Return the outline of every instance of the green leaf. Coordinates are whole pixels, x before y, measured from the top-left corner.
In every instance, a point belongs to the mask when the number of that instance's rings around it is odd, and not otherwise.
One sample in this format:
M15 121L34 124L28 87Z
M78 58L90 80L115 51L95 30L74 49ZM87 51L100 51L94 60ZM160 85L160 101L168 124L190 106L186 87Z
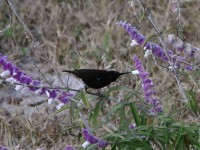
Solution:
M12 37L13 31L13 30L14 29L10 28L8 29L4 32L4 36L7 38L8 38Z
M197 146L200 150L200 143L199 143L197 138L194 137L189 134L185 137L190 141L191 144Z
M27 49L26 48L22 48L21 50L23 55L25 56L27 52Z
M71 103L70 112L70 121L72 124L75 117L76 103L72 101Z
M163 131L164 135L164 139L165 143L169 143L169 133L167 129L165 128L163 129L164 133Z
M137 94L135 93L137 92L132 89L128 87L124 86L116 86L109 88L107 91L106 90L104 95L108 97L110 94L111 93L115 91L124 91L131 92Z
M124 138L121 134L113 133L108 133L110 134L106 134L104 137L104 139L109 140L111 140L112 138L112 141L116 141L114 140L113 139L124 139Z
M132 97L136 95L136 93L132 91L128 92L125 96L124 99L128 101L129 99L134 98Z
M107 51L105 52L109 52L109 32L106 32L104 36L103 43L103 49Z
M184 150L188 149L185 144L184 140L184 136L181 135L177 137L175 144L177 150Z
M82 90L80 91L82 100L86 108L89 109L90 107L86 94L86 91L84 90Z
M124 104L120 107L119 112L118 110L120 121L119 119L119 124L123 131L123 129L128 129L129 123L126 119L125 114L125 105Z
M58 113L62 112L62 111L70 108L70 106L66 104L67 105L65 105L55 112L53 115L56 115Z
M70 112L70 122L72 123L75 117L76 103L77 102L73 102L76 101L80 101L81 97L81 92L77 92L74 96L73 98L74 100L75 101L71 101Z
M131 111L135 121L136 125L139 126L141 125L140 119L137 108L136 109L135 104L133 101L130 105Z
M146 121L146 116L144 115L142 115L140 116L141 120L141 125L146 125L147 124Z
M191 90L187 92L186 91L187 98L188 96L189 101L188 101L190 109L196 114L200 113L199 112L198 102L197 101L195 96L195 92Z
M100 111L103 106L104 102L103 100L100 100L96 105L92 114L91 120L92 119L94 125L96 126L98 122L97 119Z
M107 115L107 117L109 117L113 115L116 115L116 113L122 106L122 104L118 104L114 106L113 106Z
M160 36L157 34L154 34L150 35L147 37L142 45L142 47L144 47L146 43L150 40L155 37L156 37Z
M177 149L183 149L181 147L183 146L184 142L183 143L184 136L182 135L177 135L177 138L176 136L174 145L176 148Z

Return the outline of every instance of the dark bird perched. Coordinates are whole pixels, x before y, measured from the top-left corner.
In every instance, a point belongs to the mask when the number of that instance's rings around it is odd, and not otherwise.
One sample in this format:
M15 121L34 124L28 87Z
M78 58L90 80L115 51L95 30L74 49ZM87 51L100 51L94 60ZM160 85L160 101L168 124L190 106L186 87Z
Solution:
M124 72L122 73L115 71L100 70L96 69L76 69L72 71L70 70L65 70L62 72L66 72L71 73L79 78L84 82L86 86L90 88L97 89L107 86L112 82L113 82L119 78L122 75L130 73L131 72Z

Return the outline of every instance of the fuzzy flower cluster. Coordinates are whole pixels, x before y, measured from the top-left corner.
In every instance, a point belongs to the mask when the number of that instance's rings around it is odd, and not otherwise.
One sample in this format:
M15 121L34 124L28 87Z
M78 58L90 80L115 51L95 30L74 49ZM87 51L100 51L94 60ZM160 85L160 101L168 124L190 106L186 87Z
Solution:
M179 6L178 0L170 0L170 1L172 12L179 15L181 11L180 7ZM177 17L177 19L178 19L178 18Z
M64 105L68 102L69 102L69 98L73 95L70 93L65 92L58 90L54 90L46 88L44 88L41 86L41 82L37 80L33 80L32 77L31 77L27 75L18 68L12 64L12 62L8 60L7 56L2 56L1 52L0 54L0 66L2 67L2 71L0 74L1 77L5 79L5 81L11 83L15 85L15 90L20 91L23 93L28 92L35 92L36 94L43 95L47 96L48 98L49 103L53 100L59 100L60 102L60 103L57 107L57 109L61 108Z
M185 54L187 56L195 58L196 61L199 62L200 62L200 48L195 47L188 43L185 43L179 38L174 35L168 35L167 42L168 40L168 44L169 44L175 49L179 52L181 52ZM188 66L188 68L192 68L192 66Z
M1 145L0 146L0 150L9 150L7 148Z
M138 71L134 71L131 73L135 74L137 73L141 79L142 81L142 86L144 94L144 98L145 100L151 107L149 111L150 114L155 115L158 113L162 112L162 109L158 100L156 96L157 93L155 89L154 85L152 81L149 77L149 73L145 71L144 67L143 67L142 63L137 56L134 56L133 61L134 59L135 67L137 70Z
M74 147L70 145L66 145L65 150L75 150L75 148Z
M155 55L157 57L162 59L163 61L167 62L171 61L175 68L180 68L180 65L182 61L185 61L185 57L178 56L175 54L170 50L165 50L160 46L158 44L152 43L148 41L146 41L147 38L143 35L134 27L131 24L121 21L116 24L120 25L122 28L126 29L125 30L130 36L132 40L131 46L139 45L144 47L145 53L145 57L146 57L151 54Z
M97 144L99 148L103 148L107 146L109 143L108 142L97 137L92 134L87 130L89 129L83 129L82 132L83 136L86 141L87 142L83 143L82 147L85 148L90 144Z
M129 129L135 129L136 128L136 124L135 123L132 123L129 125Z
M171 8L172 12L176 15L176 20L177 20L179 25L183 24L182 14L181 13L182 11L179 5L180 1L178 0L171 0L169 1L170 3Z

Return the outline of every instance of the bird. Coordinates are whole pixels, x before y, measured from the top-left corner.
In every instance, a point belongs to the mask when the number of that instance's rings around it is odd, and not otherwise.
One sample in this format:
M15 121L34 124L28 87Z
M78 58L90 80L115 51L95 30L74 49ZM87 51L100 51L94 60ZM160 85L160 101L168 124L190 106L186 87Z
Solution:
M107 71L109 70L90 69L76 69L74 70L63 70L63 72L71 73L72 74L81 79L88 88L97 89L99 89L109 85L110 83L115 81L122 75L132 73L130 72L125 72L121 73L117 71L111 71L113 70Z

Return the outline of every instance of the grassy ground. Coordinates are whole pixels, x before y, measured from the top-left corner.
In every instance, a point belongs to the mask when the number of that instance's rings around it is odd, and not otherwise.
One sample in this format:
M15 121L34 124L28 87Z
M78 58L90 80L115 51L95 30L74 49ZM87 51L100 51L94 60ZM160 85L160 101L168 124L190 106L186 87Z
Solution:
M61 78L66 85L66 77L61 71L65 69L83 68L112 69L119 71L133 71L134 67L132 58L134 54L139 55L148 71L151 72L151 76L156 86L162 104L167 112L172 111L178 107L180 103L174 103L174 101L181 98L174 79L170 72L156 65L151 57L147 59L143 59L144 51L139 47L129 47L130 41L129 36L115 23L121 20L129 22L140 30L140 32L147 36L155 34L155 31L147 19L140 20L136 17L142 17L142 10L138 7L130 8L128 1L118 0L109 1L105 0L99 0L95 1L89 0L28 0L25 1L13 0L12 3L19 17L28 28L32 35L24 31L24 27L14 14L11 26L8 30L0 34L0 51L3 55L7 55L13 62L25 72L35 78L43 80L46 83L41 74L43 74L52 84L62 86ZM14 149L35 149L41 147L48 149L63 149L66 144L78 145L82 143L80 140L80 128L71 123L67 112L56 115L52 115L54 108L46 105L46 101L37 107L29 105L39 100L38 97L20 94L16 96L17 93L14 91L12 86L1 85L0 101L0 144L5 145ZM200 1L181 1L180 5L182 9L183 29L184 40L200 48L199 40L200 40L199 28L200 22ZM155 21L160 31L163 31L177 25L176 15L172 13L168 2L164 0L154 1L149 0L146 4L150 8ZM9 22L9 10L5 1L0 1L0 28L4 28ZM121 78L129 88L136 88L138 83L138 78L130 75ZM190 80L184 76L180 78L183 83L185 89L189 90L195 82L197 85L199 77L195 77ZM190 116L186 115L186 117L181 119L185 121L195 122L196 120ZM163 33L164 37L171 33L177 34L174 30L169 32ZM118 84L125 84L120 81L111 85ZM5 96L5 91L10 93ZM152 41L157 42L155 37Z

